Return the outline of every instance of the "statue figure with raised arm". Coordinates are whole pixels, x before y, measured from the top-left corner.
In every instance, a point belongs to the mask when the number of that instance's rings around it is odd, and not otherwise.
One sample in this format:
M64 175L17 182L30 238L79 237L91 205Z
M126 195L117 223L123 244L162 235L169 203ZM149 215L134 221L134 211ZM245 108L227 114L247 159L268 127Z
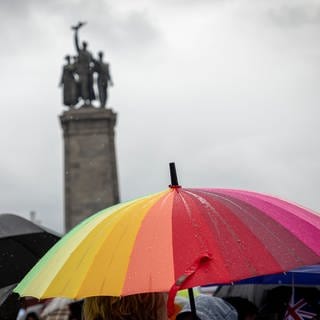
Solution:
M85 23L80 21L77 26L71 26L74 31L74 37L75 47L78 54L77 63L77 69L76 71L79 77L79 82L80 96L83 100L85 104L91 104L91 101L95 99L95 96L93 86L93 71L92 67L93 61L91 53L87 50L88 44L84 40L82 43L82 47L79 46L79 39L78 34L79 30Z
M114 84L113 83L110 72L109 63L104 62L103 59L103 53L101 50L98 54L98 60L94 60L95 68L94 66L94 71L96 71L98 75L97 80L98 90L100 103L100 107L103 108L105 107L107 102L108 96L108 85L112 86Z

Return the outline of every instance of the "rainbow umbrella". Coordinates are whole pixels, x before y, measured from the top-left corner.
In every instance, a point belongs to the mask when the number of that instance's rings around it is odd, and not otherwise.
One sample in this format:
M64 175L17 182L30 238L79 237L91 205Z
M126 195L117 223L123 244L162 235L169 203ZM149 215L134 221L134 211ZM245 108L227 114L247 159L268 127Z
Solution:
M58 297L79 298L102 295L117 296L148 292L169 292L169 303L177 290L213 283L228 283L255 276L283 272L302 266L320 263L320 215L296 205L272 196L253 192L229 189L197 188L183 188L178 185L174 164L171 164L172 185L167 190L108 208L86 219L63 237L34 267L13 291L23 296L31 296L39 298Z

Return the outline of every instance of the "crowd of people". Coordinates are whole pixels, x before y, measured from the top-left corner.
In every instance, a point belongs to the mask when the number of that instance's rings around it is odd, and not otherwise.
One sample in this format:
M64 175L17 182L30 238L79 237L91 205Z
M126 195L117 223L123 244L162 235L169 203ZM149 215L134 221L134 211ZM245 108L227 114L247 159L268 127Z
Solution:
M44 319L57 320L196 320L275 320L320 319L320 297L318 288L303 288L295 290L296 300L293 299L293 294L291 286L279 286L269 291L261 305L257 306L251 301L246 298L236 296L220 297L210 294L199 294L194 298L195 302L196 316L193 312L188 298L178 295L175 300L175 314L168 316L167 301L168 297L166 293L146 293L120 297L103 296L93 297L89 297L78 303L76 311L71 308L69 314L62 317L57 313L50 318L42 318L40 313L32 312L26 314L18 320L40 320Z

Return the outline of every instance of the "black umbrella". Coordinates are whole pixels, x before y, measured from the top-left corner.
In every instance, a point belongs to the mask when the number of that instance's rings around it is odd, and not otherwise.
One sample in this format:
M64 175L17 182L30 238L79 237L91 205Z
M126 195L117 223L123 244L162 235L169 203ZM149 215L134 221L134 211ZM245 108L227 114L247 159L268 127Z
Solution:
M28 220L13 214L0 214L0 288L2 288L19 282L25 275L48 250L58 241L60 237L52 232L31 222Z

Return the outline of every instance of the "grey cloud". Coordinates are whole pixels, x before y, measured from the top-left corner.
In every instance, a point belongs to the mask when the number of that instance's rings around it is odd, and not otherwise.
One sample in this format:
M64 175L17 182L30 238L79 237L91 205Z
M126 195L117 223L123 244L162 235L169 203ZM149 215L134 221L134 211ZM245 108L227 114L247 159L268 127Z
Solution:
M5 45L1 57L2 116L0 120L2 154L0 168L1 211L9 211L28 215L29 210L36 210L44 225L61 230L63 213L63 137L57 116L62 112L61 92L57 87L64 55L75 51L70 26L81 19L89 22L80 32L80 40L88 40L91 52L105 49L116 85L110 91L110 105L119 115L116 130L116 139L121 199L126 200L166 188L169 183L168 162L176 161L180 183L186 186L230 187L248 189L279 195L319 210L319 180L316 176L320 169L318 124L319 114L319 59L304 59L304 51L317 53L319 45L313 40L317 27L301 29L299 40L289 30L270 27L276 23L269 17L266 25L266 16L272 9L280 17L287 14L283 8L284 0L260 1L261 7L249 0L241 0L241 6L216 6L217 10L212 10L212 3L235 3L235 1L180 1L140 0L144 4L135 6L127 0L119 1L130 5L122 7L117 2L77 0L67 1L14 0L0 2L0 24ZM190 37L186 33L191 19L203 21ZM297 1L293 1L289 8L298 7ZM275 40L284 45L280 48L274 44ZM306 9L304 16L314 14ZM164 45L163 39L168 39L168 45ZM136 57L142 57L138 64ZM208 15L203 15L209 7ZM239 9L243 15L237 15Z
M158 3L172 6L176 5L181 7L182 6L192 6L192 7L204 5L211 5L222 4L230 2L232 2L235 0L157 0Z
M27 16L29 13L29 9L31 9L34 1L13 0L11 1L1 1L0 4L0 12L1 18L5 18L11 16L18 18L18 17Z
M301 2L300 4L288 3L275 7L268 9L268 15L272 22L276 23L277 25L284 26L292 26L297 27L305 25L316 24L320 24L320 3L316 3L310 4Z
M126 14L119 18L115 21L111 19L105 22L104 19L92 19L89 26L93 31L94 29L92 36L97 43L102 44L106 43L108 44L112 44L113 50L123 51L123 54L128 55L128 48L130 51L143 50L150 46L154 45L157 41L161 41L161 35L158 29L153 23L147 13L140 11L133 11Z
M58 0L46 2L39 0L26 1L18 0L11 1L4 1L0 2L0 28L7 31L3 35L6 45L4 49L10 56L14 52L19 52L22 46L27 51L39 50L43 46L43 50L47 50L54 45L55 47L59 42L70 41L72 44L72 33L70 29L71 25L75 24L78 20L87 21L88 25L83 28L80 32L81 38L86 38L91 46L96 43L107 46L111 44L114 51L120 52L129 50L137 50L144 49L154 45L155 41L161 39L161 34L157 27L153 22L147 11L138 9L116 12L113 6L102 0L94 1L87 1L83 0L73 1L64 1ZM97 47L94 50L106 49Z
M35 159L25 156L23 160L17 161L13 161L15 155L9 155L11 162L6 165L2 162L2 170L0 170L1 204L0 213L12 213L24 216L28 218L30 211L34 211L38 213L38 217L45 226L49 226L56 230L63 230L61 218L62 204L61 192L58 191L56 178L53 173L48 173L48 168L46 168L47 159L41 158L43 164L36 163ZM47 177L44 179L38 176Z

